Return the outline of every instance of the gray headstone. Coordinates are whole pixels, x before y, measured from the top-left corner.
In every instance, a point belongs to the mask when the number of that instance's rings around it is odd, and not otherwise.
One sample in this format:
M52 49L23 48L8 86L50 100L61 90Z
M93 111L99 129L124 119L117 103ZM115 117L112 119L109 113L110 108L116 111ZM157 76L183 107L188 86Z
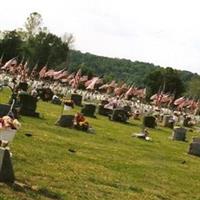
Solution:
M196 137L194 137L192 142L195 143L193 142L200 143L200 138Z
M193 142L190 144L189 151L188 153L193 155L200 156L200 143L194 142Z
M175 128L172 134L172 139L174 140L185 141L186 137L186 135L187 129L183 128Z
M0 182L6 182L13 183L15 179L14 174L13 168L10 156L10 153L8 149L0 147Z
M164 115L163 118L163 122L162 122L164 127L168 127L168 122L170 118L170 115Z
M167 127L173 129L174 125L174 123L172 117L173 116L168 115L164 115L163 118L163 122L162 122L164 127Z

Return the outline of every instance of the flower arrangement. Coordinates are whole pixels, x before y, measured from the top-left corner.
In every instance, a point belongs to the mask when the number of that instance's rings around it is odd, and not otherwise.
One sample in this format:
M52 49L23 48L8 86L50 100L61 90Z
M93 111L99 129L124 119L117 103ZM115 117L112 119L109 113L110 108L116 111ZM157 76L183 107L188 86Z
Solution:
M73 100L68 99L64 99L63 101L64 105L69 106L73 108L74 107L74 103Z
M19 129L21 126L20 122L16 119L14 119L9 116L5 116L1 118L0 119L0 131L6 129Z

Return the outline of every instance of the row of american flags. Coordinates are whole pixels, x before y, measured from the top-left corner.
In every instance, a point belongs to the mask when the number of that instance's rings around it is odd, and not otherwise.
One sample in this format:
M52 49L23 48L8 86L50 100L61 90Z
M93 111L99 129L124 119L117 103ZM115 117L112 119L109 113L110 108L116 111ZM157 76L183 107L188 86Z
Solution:
M125 83L118 83L114 80L109 83L104 84L102 78L97 76L93 77L90 80L87 75L82 75L81 68L76 72L69 73L68 71L64 69L57 71L50 69L46 66L42 67L39 71L37 64L33 67L32 71L28 66L28 61L18 63L17 58L12 58L4 64L2 64L2 59L0 59L0 63L1 69L13 75L20 75L22 80L26 80L28 78L36 79L37 78L44 80L49 79L56 81L61 81L62 83L66 83L75 89L79 89L78 88L80 84L84 85L86 90L95 90L97 84L98 86L98 90L103 91L109 94L113 93L115 96L128 98L132 97L136 97L140 99L146 99L146 88L138 88L133 85L129 85L129 86ZM159 106L164 105L168 107L172 105L177 107L178 110L181 110L185 108L192 110L198 109L199 105L199 100L192 98L188 98L183 96L175 100L175 94L166 93L159 90L158 92L150 97L152 104Z

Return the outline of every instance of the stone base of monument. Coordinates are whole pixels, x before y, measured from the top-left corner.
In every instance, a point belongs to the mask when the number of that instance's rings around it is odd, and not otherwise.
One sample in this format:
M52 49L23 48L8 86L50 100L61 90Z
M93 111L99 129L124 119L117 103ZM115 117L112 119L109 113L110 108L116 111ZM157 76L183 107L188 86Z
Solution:
M12 183L16 180L15 179L12 163L9 150L6 148L0 147L0 182L11 183Z
M0 117L2 117L8 115L8 114L10 110L10 105L4 104L0 104ZM19 111L18 113L17 109L13 108L12 111L13 115L14 113L14 118L18 118L19 116Z
M151 128L155 128L157 124L156 125L156 121L155 117L151 116L145 116L143 119L143 126L146 127Z
M186 137L187 129L180 127L176 128L174 128L172 135L172 140L185 141L186 139Z
M109 119L115 121L122 122L126 123L124 122L127 122L128 118L129 118L127 112L123 109L114 109L112 115L109 116Z
M188 153L192 155L200 156L200 138L193 138L193 140L189 147L189 149Z
M81 111L82 114L83 112L84 116L95 117L96 107L96 105L92 104L85 104Z
M73 128L74 115L61 115L60 117L55 124L59 126L64 127Z
M113 110L112 109L104 108L104 105L99 105L98 110L98 114L101 115L108 116L112 114Z

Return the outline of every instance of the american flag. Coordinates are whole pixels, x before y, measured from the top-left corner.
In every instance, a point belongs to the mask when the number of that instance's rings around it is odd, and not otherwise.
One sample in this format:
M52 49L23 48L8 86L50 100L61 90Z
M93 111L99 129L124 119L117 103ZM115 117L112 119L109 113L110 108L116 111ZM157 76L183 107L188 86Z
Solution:
M54 71L55 70L51 69L46 72L44 77L51 77L49 78L53 77Z
M94 77L91 82L86 89L89 90L94 90L94 89L96 83L99 79L99 77Z
M141 88L143 89L138 89L137 92L137 97L140 98L144 99L146 96L146 88Z
M61 70L55 73L57 74L54 74L54 80L58 80L64 78L66 78L68 74L68 73L66 70L65 72L63 68L62 70Z
M179 98L174 101L174 105L178 105L182 104L185 100L185 97L181 97Z
M63 73L58 76L57 79L57 80L62 79L66 79L67 78L69 74L68 71L63 71Z
M128 97L133 95L133 86L131 86L128 90L125 95L125 97Z
M81 77L79 81L79 82L83 83L87 81L88 80L88 76L86 75L85 75Z
M77 89L78 87L79 82L81 77L81 72L82 74L81 69L79 69L76 74L74 78L74 83L73 81L72 87Z
M64 69L63 69L59 71L55 71L53 74L54 81L55 80L57 80L57 77L63 73Z
M13 67L14 69L17 65L17 61L16 57L14 58L13 58L6 62L4 66L1 68L7 70L8 68L9 72L11 69L11 72Z
M40 78L44 78L45 76L46 71L47 73L47 66L45 66L40 70L39 75Z

